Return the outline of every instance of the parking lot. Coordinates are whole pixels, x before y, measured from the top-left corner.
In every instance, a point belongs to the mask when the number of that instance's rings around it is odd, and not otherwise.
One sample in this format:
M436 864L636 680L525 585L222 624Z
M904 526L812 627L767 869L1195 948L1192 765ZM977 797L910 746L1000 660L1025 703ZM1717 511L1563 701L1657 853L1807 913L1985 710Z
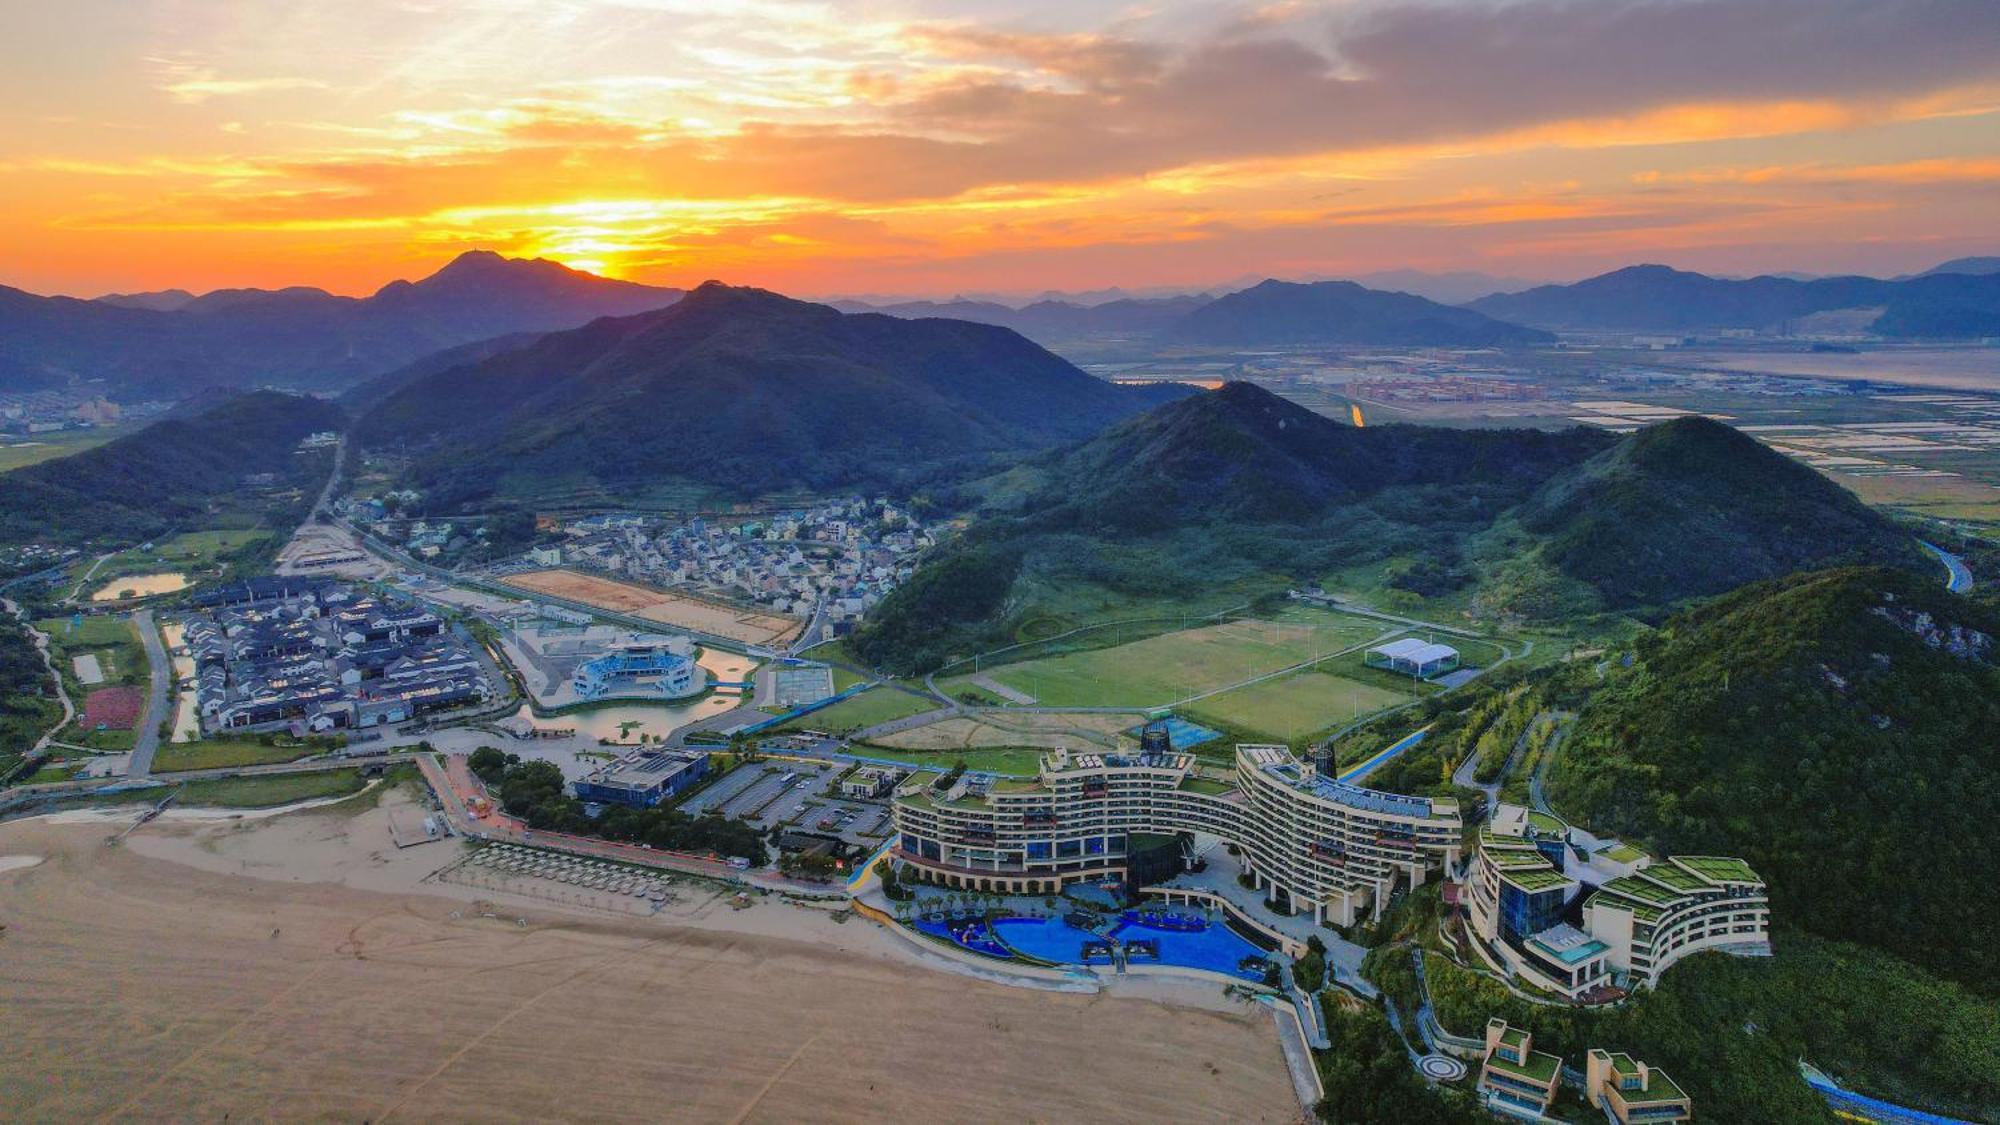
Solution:
M890 833L890 809L885 801L852 799L839 796L835 785L845 768L836 764L821 765L781 760L747 764L689 799L680 807L695 815L714 809L729 817L742 817L761 828L786 827L840 837L850 843L871 848Z

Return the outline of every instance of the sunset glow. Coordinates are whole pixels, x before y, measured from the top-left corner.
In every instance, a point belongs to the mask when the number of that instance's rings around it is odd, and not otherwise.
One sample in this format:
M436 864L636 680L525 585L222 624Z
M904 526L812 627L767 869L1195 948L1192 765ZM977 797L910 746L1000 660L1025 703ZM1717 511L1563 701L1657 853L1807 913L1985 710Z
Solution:
M307 283L362 293L477 246L664 285L720 278L806 294L963 292L1220 283L1247 276L1334 275L1403 267L1564 279L1643 259L1732 274L1781 269L1899 273L1957 254L2000 252L2000 11L1986 2L1446 0L1266 4L978 4L949 0L845 4L756 0L366 0L332 3L85 2L16 8L0 41L1 283L49 293Z

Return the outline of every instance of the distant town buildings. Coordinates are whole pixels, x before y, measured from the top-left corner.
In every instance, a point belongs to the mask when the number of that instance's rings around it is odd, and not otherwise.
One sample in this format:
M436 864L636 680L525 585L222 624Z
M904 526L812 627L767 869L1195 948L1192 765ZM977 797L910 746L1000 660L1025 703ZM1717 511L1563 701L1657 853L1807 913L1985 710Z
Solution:
M561 526L568 542L532 547L516 567L571 567L768 609L804 619L819 613L834 632L843 632L913 572L918 553L934 544L933 534L907 512L886 499L850 498L734 523L699 518L665 524L652 516L618 513L582 517ZM420 553L427 547L449 550L449 535L420 521L408 524L405 541Z

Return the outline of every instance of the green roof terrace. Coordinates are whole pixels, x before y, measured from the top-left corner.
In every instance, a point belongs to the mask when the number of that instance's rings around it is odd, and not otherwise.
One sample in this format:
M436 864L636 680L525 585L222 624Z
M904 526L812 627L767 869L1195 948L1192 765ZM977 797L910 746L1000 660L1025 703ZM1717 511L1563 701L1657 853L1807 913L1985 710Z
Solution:
M1504 879L1525 891L1532 892L1546 890L1570 884L1573 880L1549 868L1545 867L1538 870L1509 870L1501 872Z
M1694 856L1674 856L1672 862L1712 881L1720 882L1759 883L1764 882L1743 859L1731 857Z
M1531 1051L1526 1054L1522 1063L1513 1063L1501 1057L1496 1053L1488 1056L1487 1065L1494 1070L1516 1076L1544 1086L1553 1080L1561 1064L1561 1059L1553 1054Z
M1603 889L1627 898L1663 907L1672 905L1684 897L1666 888L1637 876L1622 876L1603 885Z
M1639 873L1641 877L1650 879L1686 894L1691 894L1713 889L1714 884L1703 878L1670 862L1663 864L1653 864Z
M1629 911L1639 920L1650 923L1657 922L1665 913L1660 907L1641 902L1607 890L1600 890L1591 895L1585 906L1596 906Z
M1619 1090L1620 1096L1629 1104L1641 1104L1685 1100L1686 1094L1664 1072L1656 1068L1648 1068L1648 1080L1646 1090ZM1639 1064L1628 1055L1623 1053L1610 1053L1611 1066L1616 1075L1629 1076L1639 1073Z
M1529 825L1537 832L1547 835L1559 835L1568 832L1568 826L1560 819L1552 815L1531 810L1527 817Z
M1599 854L1612 862L1627 864L1648 858L1648 853L1628 843L1619 841L1600 849Z

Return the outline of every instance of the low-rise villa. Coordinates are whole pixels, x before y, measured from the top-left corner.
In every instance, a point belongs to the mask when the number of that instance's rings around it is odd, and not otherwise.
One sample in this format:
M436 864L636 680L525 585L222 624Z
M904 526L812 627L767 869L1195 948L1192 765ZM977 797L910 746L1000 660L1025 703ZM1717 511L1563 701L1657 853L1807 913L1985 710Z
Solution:
M1504 1019L1494 1018L1487 1023L1485 1057L1477 1087L1490 1109L1535 1119L1546 1113L1553 1101L1560 1081L1561 1059L1555 1055L1533 1050L1531 1034L1524 1029L1512 1028Z
M1606 1111L1621 1125L1670 1123L1689 1120L1692 1116L1689 1098L1664 1072L1632 1059L1629 1055L1593 1048L1587 1054L1585 1089L1591 1104Z

